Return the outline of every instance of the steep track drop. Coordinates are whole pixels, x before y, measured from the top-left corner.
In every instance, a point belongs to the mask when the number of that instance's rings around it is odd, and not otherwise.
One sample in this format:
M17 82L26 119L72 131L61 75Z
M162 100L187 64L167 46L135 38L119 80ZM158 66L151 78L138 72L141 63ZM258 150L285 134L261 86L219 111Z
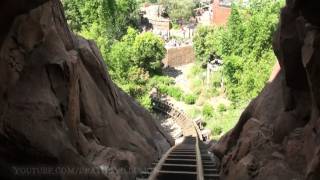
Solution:
M162 101L158 98L153 98L154 109L176 119L177 123L182 125L183 130L184 134L184 138L183 142L174 146L167 151L159 161L152 164L152 167L141 173L136 179L139 180L143 180L147 179L152 180L211 180L219 180L219 165L216 158L213 154L208 152L206 144L201 141L202 137L199 129L195 122L187 118L185 114L173 107L173 105L169 103Z

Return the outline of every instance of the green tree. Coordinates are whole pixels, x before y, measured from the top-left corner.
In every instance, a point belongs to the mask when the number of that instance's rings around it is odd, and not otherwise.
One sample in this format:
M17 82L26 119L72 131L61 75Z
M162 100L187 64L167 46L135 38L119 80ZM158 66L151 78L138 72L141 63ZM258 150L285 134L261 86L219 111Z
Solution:
M189 19L193 14L193 10L196 6L196 2L193 0L160 0L159 2L165 6L168 12L170 18L175 21L180 19L189 20Z
M159 37L149 32L140 34L132 28L128 28L127 33L120 41L115 43L112 47L108 56L107 64L110 68L112 72L111 73L114 78L118 80L124 79L128 79L128 72L130 67L134 66L143 69L143 71L148 73L152 75L158 73L161 69L161 62L165 55L166 50L165 49L163 40Z
M114 40L119 40L126 32L128 26L133 26L134 28L137 24L138 11L137 10L137 4L136 0L64 0L63 3L65 10L66 17L69 24L73 31L87 38L96 40L98 45L102 52L105 58L108 51L113 43Z
M135 41L133 45L134 51L134 60L137 66L144 68L147 71L152 74L155 74L161 72L161 61L164 57L166 52L164 45L165 45L163 40L159 37L149 32L145 33L143 33L136 37Z
M243 7L236 4L232 4L232 12L226 27L202 27L198 29L194 39L194 45L198 61L203 61L208 59L210 55L215 54L223 58L224 63L222 72L225 78L227 94L229 98L236 102L250 99L257 95L263 87L268 78L269 75L276 58L273 54L272 45L272 37L279 19L279 11L284 2L283 0L250 0L248 6Z
M195 50L196 56L196 58L198 61L205 62L209 59L210 54L214 54L215 53L212 44L210 44L211 40L208 39L209 37L214 35L214 28L210 26L201 26L197 28L197 31L194 37L193 42L193 46Z
M157 36L151 33L145 33L139 34L139 32L132 28L128 28L127 34L123 36L121 40L113 44L109 53L108 54L107 65L109 66L110 74L112 78L122 89L128 93L133 97L139 100L145 107L149 107L149 101L147 100L148 92L152 87L148 86L149 78L161 69L161 61L164 57L165 53L164 42Z
M133 61L134 57L134 50L133 45L137 36L138 36L138 32L132 28L128 28L127 33L121 40L122 41L115 42L112 46L107 58L107 64L110 70L110 73L112 77L112 79L119 83L124 84L123 80L127 80L128 78L128 72L130 67L135 66Z
M161 70L161 61L164 57L165 53L164 43L161 38L150 33L140 33L132 27L137 27L137 0L62 0L67 20L74 32L87 38L95 40L102 53L108 67L111 76L118 86L135 98L146 107L150 107L150 100L148 96L148 92L151 88L148 86L149 78Z

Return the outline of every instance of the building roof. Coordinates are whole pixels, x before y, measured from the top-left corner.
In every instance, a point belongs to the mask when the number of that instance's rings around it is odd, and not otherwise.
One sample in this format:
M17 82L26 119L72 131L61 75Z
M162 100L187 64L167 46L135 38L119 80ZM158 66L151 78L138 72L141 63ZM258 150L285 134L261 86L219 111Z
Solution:
M219 0L219 5L222 6L229 6L227 7L231 6L231 5L234 0Z

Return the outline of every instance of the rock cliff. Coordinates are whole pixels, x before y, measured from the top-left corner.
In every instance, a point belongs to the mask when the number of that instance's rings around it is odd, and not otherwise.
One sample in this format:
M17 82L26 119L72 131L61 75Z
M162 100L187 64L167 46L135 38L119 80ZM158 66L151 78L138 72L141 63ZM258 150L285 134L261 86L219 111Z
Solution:
M251 179L258 180L316 180L320 179L320 89L320 2L313 0L287 0L286 5L281 11L280 23L274 37L274 50L279 62L281 68L273 81L268 83L259 96L253 100L243 113L235 127L219 140L217 144L212 146L211 150L217 154L222 159L221 168L221 179L234 180L247 180Z
M136 170L147 166L156 158L160 157L173 143L172 139L168 137L148 112L138 105L134 100L124 93L111 81L102 58L94 42L76 36L69 30L65 20L62 6L59 0L5 0L0 2L0 95L0 179L43 179L40 173L33 176L30 172L19 174L16 168L39 168L43 167L54 168L58 167L78 169L82 168L95 169L94 173L86 172L80 172L58 171L47 174L43 172L47 179L133 179Z

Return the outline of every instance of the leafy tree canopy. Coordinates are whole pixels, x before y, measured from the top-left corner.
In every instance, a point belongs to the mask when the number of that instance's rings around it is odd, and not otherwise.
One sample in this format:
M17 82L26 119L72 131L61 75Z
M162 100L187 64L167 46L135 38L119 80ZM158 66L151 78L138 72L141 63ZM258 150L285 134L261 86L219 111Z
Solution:
M150 77L156 74L161 71L161 62L165 55L165 51L164 44L163 40L159 37L153 34L148 32L139 34L138 31L132 28L128 28L127 33L121 40L113 44L110 51L108 55L107 63L110 68L110 72L112 79L116 81L118 85L132 96L141 100L146 101L147 91L150 90L150 87L146 87Z
M272 37L277 25L279 17L278 17L280 8L283 4L283 0L250 0L248 6L242 7L233 3L231 16L230 16L226 27L200 27L197 32L194 38L194 45L196 52L197 60L204 62L208 61L209 57L213 55L217 55L223 58L224 62L223 75L224 73L227 90L227 95L234 101L248 100L256 96L263 87L268 78L272 67L276 59L273 53L272 46Z
M159 0L159 3L163 4L167 9L169 16L172 20L181 20L179 19L189 20L189 19L193 14L193 9L196 7L197 1L193 0Z
M135 27L137 23L137 4L136 0L64 0L63 3L65 10L67 20L71 28L76 32L88 38L97 40L98 46L103 48L107 48L111 46L113 40L121 38L126 32L128 26L132 26ZM100 38L106 39L104 40L98 38Z
M161 61L164 57L165 53L164 43L161 38L151 33L144 33L140 34L137 30L128 27L137 27L137 17L138 8L136 0L64 0L63 2L67 19L73 31L87 38L95 40L108 66L110 74L113 80L119 86L139 101L147 108L150 104L150 100L147 92L151 89L147 85L149 78L161 70Z

